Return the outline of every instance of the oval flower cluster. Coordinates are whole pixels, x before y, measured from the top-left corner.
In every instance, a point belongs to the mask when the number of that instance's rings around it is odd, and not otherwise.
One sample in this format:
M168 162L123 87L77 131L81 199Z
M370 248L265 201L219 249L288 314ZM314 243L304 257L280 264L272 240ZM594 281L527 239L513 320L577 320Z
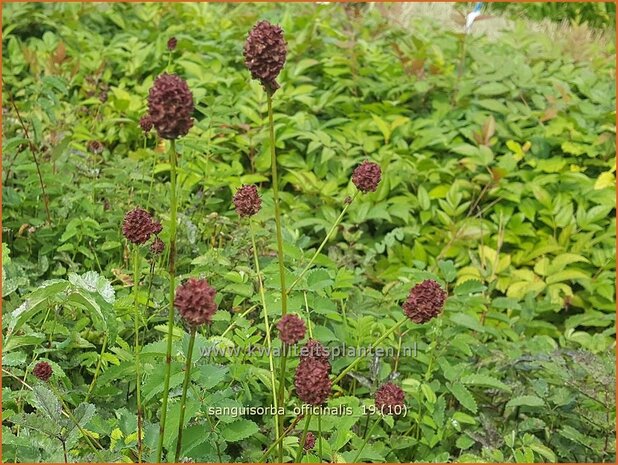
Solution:
M259 21L249 33L244 46L244 53L245 63L250 72L253 79L259 80L267 92L273 93L280 87L276 80L285 63L287 54L287 45L283 37L283 32L280 26L274 25L267 21Z
M285 314L280 320L277 325L277 328L279 332L279 337L285 345L293 345L295 344L304 338L306 331L306 327L304 321L296 315L292 314Z
M440 314L444 306L446 300L447 294L436 281L429 279L418 284L412 288L406 300L402 306L405 314L415 323L421 324L426 323Z
M213 316L217 309L217 305L215 300L216 290L204 279L189 278L184 284L177 287L175 295L174 304L183 320L190 326L199 326L207 323L211 323Z
M48 362L42 361L44 362L38 362L33 369L33 373L35 377L42 381L46 382L51 378L53 371L51 366Z
M193 97L187 83L177 75L164 73L156 78L148 96L148 113L140 121L140 125L145 132L154 127L161 138L172 140L186 135L194 124L192 116L194 109Z
M378 411L385 415L392 415L399 412L397 410L405 405L405 396L402 389L394 384L389 382L381 386L375 393L375 406Z
M381 179L381 169L379 165L373 162L363 161L354 171L352 177L352 181L359 190L364 193L373 192L377 190L377 187Z
M244 185L239 188L233 198L233 202L237 213L242 217L247 217L252 216L258 213L261 207L261 199L258 193L257 187L254 185Z
M305 347L309 349L303 353L301 349L300 362L296 370L294 383L296 389L296 393L300 400L307 404L316 406L321 405L327 400L330 394L332 385L329 375L331 371L331 365L328 359L327 352L319 341L310 340Z
M162 229L162 225L156 220L145 210L139 207L136 207L125 215L122 227L123 234L128 241L140 245L145 243L150 239L152 235L156 235L160 233Z

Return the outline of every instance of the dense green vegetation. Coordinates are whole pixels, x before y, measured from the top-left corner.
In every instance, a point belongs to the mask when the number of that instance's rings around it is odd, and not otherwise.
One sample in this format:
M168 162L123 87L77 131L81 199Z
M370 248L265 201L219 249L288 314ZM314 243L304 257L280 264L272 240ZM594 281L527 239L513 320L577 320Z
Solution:
M616 4L613 2L604 2L548 2L526 3L517 3L499 2L488 4L489 9L496 12L505 12L511 15L537 20L548 19L561 22L564 21L575 24L585 24L597 28L610 28L614 26L616 21Z
M164 224L160 237L168 245L170 174L166 144L153 133L145 136L139 125L154 78L166 70L186 78L195 100L195 124L187 136L179 140L177 282L191 276L205 276L217 291L219 310L212 325L197 334L182 456L197 462L256 462L275 441L272 414L225 415L210 408L271 406L271 378L268 355L203 355L208 347L245 349L264 344L265 329L249 224L234 212L232 197L241 184L258 184L264 205L253 221L270 318L277 321L281 312L265 92L244 67L242 49L249 30L261 18L283 26L289 50L274 103L286 274L294 282L356 189L350 180L353 169L366 158L381 165L383 176L377 192L357 196L315 263L289 296L289 309L313 322L312 334L327 346L368 347L402 318L401 305L413 284L435 278L449 293L443 315L424 325L406 324L380 344L394 353L368 356L334 387L327 406L349 408L349 414L322 415L320 429L314 416L308 429L324 440L301 459L312 462L506 461L511 462L615 461L615 43L548 38L522 24L494 39L444 30L439 22L419 19L404 27L379 7L299 4L4 4L3 8L3 282L3 462L64 462L63 444L69 461L137 461L137 437L134 311L140 309L144 461L156 461L169 299L166 253L154 258L143 248L138 273L143 279L134 286L133 251L121 233L124 213L139 205L151 211ZM168 462L173 460L188 332L180 320L175 321L170 406L164 440ZM383 417L364 445L364 436L378 415L363 413L373 402L373 392L388 378L406 392L406 415ZM297 357L288 359L285 427L296 421L292 379ZM283 439L285 460L294 462L304 419ZM35 379L31 371L39 361L49 361L55 373L48 384ZM354 358L343 355L332 360L333 376L343 371ZM176 50L168 53L166 43L173 35L179 40Z

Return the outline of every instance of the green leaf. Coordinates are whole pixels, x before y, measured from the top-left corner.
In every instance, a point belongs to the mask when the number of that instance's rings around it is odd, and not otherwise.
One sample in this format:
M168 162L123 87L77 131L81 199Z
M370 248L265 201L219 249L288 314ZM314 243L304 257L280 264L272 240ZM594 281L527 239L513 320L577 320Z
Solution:
M537 396L531 395L521 395L523 396L518 396L511 399L506 405L507 408L510 408L519 406L540 407L544 406L543 400Z
M94 405L89 403L82 403L72 412L75 418L79 427L84 428L89 421L93 418L96 410ZM67 419L69 427L67 435L67 443L71 444L81 436L79 429L76 424L72 421Z
M477 404L473 396L467 388L463 384L459 383L447 383L447 387L449 390L463 407L476 414L478 409Z
M568 270L561 271L550 276L546 280L547 284L551 284L560 282L564 281L581 280L590 280L591 278L589 275L579 270L573 269L566 269Z
M462 377L460 380L464 385L484 386L502 390L509 392L511 391L510 387L505 384L497 379L487 375L481 374L473 374Z
M451 321L461 326L480 332L484 332L485 330L484 328L475 317L465 313L455 313L450 316Z
M211 365L203 365L196 368L192 373L192 378L197 378L197 382L199 382L201 389L208 390L213 388L223 380L229 369L227 367L209 364Z
M39 412L47 416L50 421L58 422L61 416L61 403L53 392L43 384L36 384L33 389L33 403Z
M26 299L22 305L9 314L8 318L7 340L14 333L18 331L25 322L31 320L39 311L49 309L49 302L53 297L58 298L60 294L65 292L69 288L69 283L64 280L55 280L45 282L36 290L31 293Z
M240 419L232 423L226 424L222 427L220 433L223 438L224 439L229 442L236 442L247 438L255 434L259 431L257 424L252 421L245 419Z
M557 460L555 453L550 449L549 448L542 444L537 443L535 444L531 444L529 447L537 453L546 459L550 462L555 463Z

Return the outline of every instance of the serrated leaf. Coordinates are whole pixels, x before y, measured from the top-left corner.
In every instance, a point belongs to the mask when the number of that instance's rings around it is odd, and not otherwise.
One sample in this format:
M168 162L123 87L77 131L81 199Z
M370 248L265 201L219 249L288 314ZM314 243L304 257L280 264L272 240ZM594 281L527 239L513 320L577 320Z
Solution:
M9 321L7 332L7 339L14 333L18 331L25 322L31 320L38 312L48 308L48 301L62 293L68 288L69 284L66 280L54 280L45 282L28 296L22 305L9 314L7 318Z
M473 396L467 388L463 384L459 383L450 384L450 382L447 386L449 390L463 407L476 414L478 410L477 404Z
M473 374L462 377L460 380L461 382L466 385L484 386L502 390L509 392L511 391L510 387L505 384L497 379L492 377L488 375L480 374Z
M33 403L39 412L47 416L50 421L58 422L61 415L61 403L53 392L43 384L36 384L33 389Z
M96 410L94 405L89 403L82 403L73 411L73 415L77 421L77 424L83 429L86 425L93 417ZM67 436L67 444L71 444L81 436L79 429L76 424L70 421Z
M510 400L506 405L507 408L510 408L520 406L538 407L542 407L544 404L543 400L537 396L531 395L521 395L523 396L518 396Z
M224 425L221 429L220 433L223 438L224 439L229 442L235 442L240 441L257 433L259 429L255 422L245 419L240 419L234 422Z
M555 453L550 449L544 445L540 444L536 443L538 444L531 444L529 447L538 454L545 458L546 459L550 462L555 463L557 460Z

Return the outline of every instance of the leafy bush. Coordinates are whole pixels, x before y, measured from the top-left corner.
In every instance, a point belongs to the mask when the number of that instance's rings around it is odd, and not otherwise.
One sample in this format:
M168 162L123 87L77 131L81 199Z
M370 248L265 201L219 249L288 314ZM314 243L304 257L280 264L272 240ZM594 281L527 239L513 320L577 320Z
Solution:
M169 407L163 443L169 461L173 460L186 362L193 362L187 395L182 457L200 462L259 461L276 438L273 415L256 409L272 404L272 368L268 355L252 349L265 343L264 306L275 323L282 315L266 95L244 66L242 52L248 30L263 17L283 26L289 50L273 105L287 283L294 282L335 223L330 239L289 296L289 309L304 318L314 337L330 347L366 348L385 336L381 346L335 383L327 407L344 411L301 420L292 409L300 405L294 395L286 396L284 459L294 462L303 432L312 431L319 445L302 456L303 461L407 462L412 461L615 461L615 44L589 44L583 57L568 44L519 27L494 40L444 31L439 24L417 19L409 29L395 25L371 6L288 5L26 3L3 6L3 459L12 462L62 462L96 460L138 461L136 366L140 366L144 461L156 461L170 303L168 265L171 224L168 146L152 134L145 137L139 125L154 78L167 69L185 78L195 101L194 128L178 142L177 284L189 277L202 276L217 290L218 310L211 325L196 332L192 357L185 358L191 340L180 319L173 326ZM436 279L449 293L443 314L425 325L395 326L410 287L426 279ZM139 204L162 221L163 255L138 258L121 233L124 214ZM395 417L373 412L373 393L388 380L405 392L406 413ZM234 212L232 197L242 184L257 184L263 207L253 218L254 244L249 223ZM351 172L366 159L380 164L383 176L376 192L355 196ZM36 362L47 361L55 372L49 389L31 373ZM344 353L332 360L333 378L345 371L355 358ZM290 355L284 383L290 394L298 358ZM240 417L225 413L221 407L254 408ZM177 37L176 51L167 51L167 40Z
M548 19L552 21L565 21L576 24L586 24L596 28L613 28L616 21L616 7L615 3L609 2L544 2L519 4L500 2L490 4L490 9L501 12L520 17L522 16L534 20Z

